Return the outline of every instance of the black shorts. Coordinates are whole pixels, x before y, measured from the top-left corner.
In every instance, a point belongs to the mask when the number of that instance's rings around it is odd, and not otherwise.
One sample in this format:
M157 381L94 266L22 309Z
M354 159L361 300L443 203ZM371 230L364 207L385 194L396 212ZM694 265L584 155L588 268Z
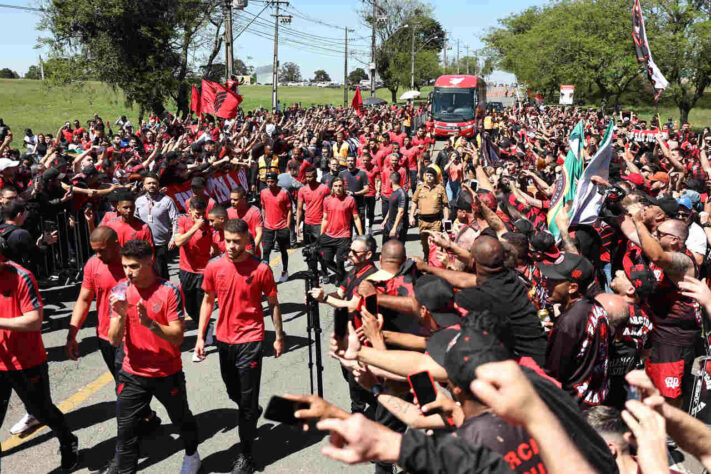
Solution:
M285 250L290 248L290 232L289 228L278 229L276 230L272 230L265 228L263 230L263 246L267 247L270 243L272 248L275 241L279 246L280 250Z
M690 375L691 368L695 355L695 348L693 344L686 346L676 346L654 342L653 341L652 346L651 354L646 366L646 371L653 383L660 391L662 396L675 399L682 396L682 390Z

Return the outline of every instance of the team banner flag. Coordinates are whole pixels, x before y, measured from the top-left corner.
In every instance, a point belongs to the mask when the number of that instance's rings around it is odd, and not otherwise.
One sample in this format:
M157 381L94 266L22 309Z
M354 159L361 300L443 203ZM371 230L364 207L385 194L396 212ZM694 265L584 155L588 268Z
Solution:
M564 163L563 169L556 182L547 218L548 227L551 233L558 239L560 233L555 222L556 215L562 210L565 203L574 200L576 193L577 183L583 172L584 164L583 152L584 146L584 124L581 120L573 130L569 138L569 150Z
M190 109L196 113L198 116L200 113L200 93L198 89L193 85L192 87Z
M560 94L559 105L573 105L573 100L575 85L560 85Z
M363 102L361 93L360 88L361 87L357 86L354 96L352 100L351 106L356 109L357 116L361 116L362 112L362 108Z
M233 119L237 114L239 105L242 101L242 97L238 94L221 84L209 81L203 79L201 83L200 104L200 112L206 114L212 114L218 117L226 119Z
M663 75L653 60L650 48L648 43L641 6L639 0L635 0L633 8L633 35L634 45L638 63L644 64L649 79L656 92L655 99L655 104L663 92L668 85L668 82Z
M570 225L583 224L591 224L597 219L603 203L603 195L597 192L597 185L591 181L593 176L598 176L608 181L609 176L609 167L613 152L612 142L613 138L613 122L611 120L598 150L593 158L583 172L578 184L572 209L570 215Z
M491 166L498 162L499 160L497 149L493 144L490 137L488 133L483 133L483 139L481 145L481 156L484 166Z

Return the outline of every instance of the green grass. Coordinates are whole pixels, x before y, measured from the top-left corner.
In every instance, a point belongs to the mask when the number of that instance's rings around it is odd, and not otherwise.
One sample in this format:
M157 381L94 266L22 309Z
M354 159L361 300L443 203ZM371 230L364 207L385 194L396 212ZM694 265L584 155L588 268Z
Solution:
M0 79L0 116L15 134L15 141L22 136L25 128L31 128L34 133L48 133L55 134L58 128L67 120L78 120L83 124L96 113L112 124L121 115L125 115L135 124L138 118L138 107L126 107L122 92L99 82L88 82L78 85L49 88L42 81ZM284 87L279 87L279 98L283 105L290 105L299 102L304 106L315 104L343 104L343 89L308 87ZM247 111L260 107L271 108L271 86L242 86L239 91L243 97L242 107ZM390 101L390 92L385 89L379 89L376 96ZM431 88L423 88L422 93L425 98ZM362 91L363 99L370 96L370 91ZM348 97L349 105L354 93L349 90ZM168 104L169 109L174 109L174 105ZM404 91L398 91L398 96Z

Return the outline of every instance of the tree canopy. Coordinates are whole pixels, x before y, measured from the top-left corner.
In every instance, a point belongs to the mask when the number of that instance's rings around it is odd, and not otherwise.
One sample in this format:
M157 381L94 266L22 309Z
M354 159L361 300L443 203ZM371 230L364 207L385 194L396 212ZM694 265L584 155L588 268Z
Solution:
M331 79L328 73L324 70L320 69L315 71L313 81L316 82L331 82Z
M357 84L364 80L368 80L369 76L363 68L358 67L349 73L348 79L351 84Z
M279 82L298 82L302 80L300 69L298 65L292 62L285 62L279 70Z

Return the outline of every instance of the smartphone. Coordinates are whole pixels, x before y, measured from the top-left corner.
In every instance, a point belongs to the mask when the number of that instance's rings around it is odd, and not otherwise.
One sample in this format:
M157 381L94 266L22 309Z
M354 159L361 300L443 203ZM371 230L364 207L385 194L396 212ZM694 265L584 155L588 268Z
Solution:
M428 371L422 371L424 372L415 373L408 376L408 381L417 398L417 401L420 407L432 402L435 401L437 392L432 377Z
M377 317L378 311L377 297L377 293L374 293L364 298L364 305L366 310L373 315Z
M470 188L474 191L476 192L477 191L479 186L479 182L475 179L470 181Z
M345 337L347 333L348 321L348 314L346 310L335 310L334 313L334 333L336 337L340 339Z
M443 223L443 231L446 233L450 233L452 229L452 221L450 220L444 220Z
M301 423L301 421L295 418L294 414L297 410L306 409L310 406L306 403L293 401L279 396L272 396L265 411L264 416L267 419L287 424L294 425Z

